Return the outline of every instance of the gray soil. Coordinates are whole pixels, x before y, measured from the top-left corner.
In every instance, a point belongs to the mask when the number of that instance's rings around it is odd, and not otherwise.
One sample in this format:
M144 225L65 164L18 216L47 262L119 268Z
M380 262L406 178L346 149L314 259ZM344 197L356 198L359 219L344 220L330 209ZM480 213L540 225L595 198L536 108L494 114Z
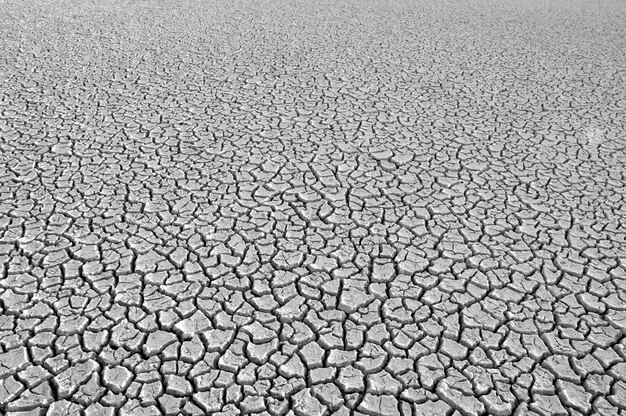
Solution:
M626 2L620 0L256 1L84 1L0 0L0 415L379 415L383 416L430 415L626 415Z

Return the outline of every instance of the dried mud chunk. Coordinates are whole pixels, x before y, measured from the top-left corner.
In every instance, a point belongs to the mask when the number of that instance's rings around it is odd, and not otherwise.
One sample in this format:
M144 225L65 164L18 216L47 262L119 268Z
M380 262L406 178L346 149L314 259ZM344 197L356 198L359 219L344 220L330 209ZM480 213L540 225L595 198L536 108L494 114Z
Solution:
M159 330L155 332L149 334L146 341L143 346L143 351L146 355L151 356L156 355L162 352L167 347L173 343L177 341L177 337L172 333Z
M13 374L25 368L29 365L29 361L26 348L24 347L18 347L5 352L0 354L0 379Z
M91 360L87 361L68 368L53 378L52 382L56 385L58 396L63 399L71 398L74 393L78 390L79 386L85 383L90 378L92 374L98 371L100 367L97 362Z
M392 396L379 396L367 393L364 397L358 408L358 410L366 414L374 416L402 416L398 408L398 402L396 398Z
M315 397L310 394L310 389L305 389L293 395L293 408L296 415L301 416L323 416L327 411L327 407L321 404L319 400Z
M123 393L130 384L133 378L133 374L126 368L122 366L116 366L112 368L108 367L104 369L103 376L103 382L104 386L108 388L115 393Z

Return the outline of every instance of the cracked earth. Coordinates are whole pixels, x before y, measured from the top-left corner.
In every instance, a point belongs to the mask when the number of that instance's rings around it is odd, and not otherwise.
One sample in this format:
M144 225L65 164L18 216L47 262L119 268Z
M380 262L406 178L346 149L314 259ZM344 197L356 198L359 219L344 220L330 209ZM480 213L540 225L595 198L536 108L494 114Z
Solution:
M0 415L403 415L626 415L626 236L625 219L626 7L620 1L329 1L313 2L0 1Z

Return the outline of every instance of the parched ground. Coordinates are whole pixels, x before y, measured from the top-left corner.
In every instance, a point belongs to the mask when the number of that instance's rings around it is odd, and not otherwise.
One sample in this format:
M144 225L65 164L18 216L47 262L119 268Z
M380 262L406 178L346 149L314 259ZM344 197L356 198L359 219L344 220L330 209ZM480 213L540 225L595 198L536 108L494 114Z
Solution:
M626 3L620 0L316 1L59 1L0 1L0 414L5 415L409 415L626 415Z

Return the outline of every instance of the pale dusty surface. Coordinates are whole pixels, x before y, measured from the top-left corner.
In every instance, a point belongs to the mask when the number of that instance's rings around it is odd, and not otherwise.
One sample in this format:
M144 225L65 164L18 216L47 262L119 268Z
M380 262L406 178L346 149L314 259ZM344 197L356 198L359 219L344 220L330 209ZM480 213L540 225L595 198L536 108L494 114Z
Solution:
M257 1L108 1L0 1L0 415L308 415L626 415L626 258L625 207L626 13L623 1Z

